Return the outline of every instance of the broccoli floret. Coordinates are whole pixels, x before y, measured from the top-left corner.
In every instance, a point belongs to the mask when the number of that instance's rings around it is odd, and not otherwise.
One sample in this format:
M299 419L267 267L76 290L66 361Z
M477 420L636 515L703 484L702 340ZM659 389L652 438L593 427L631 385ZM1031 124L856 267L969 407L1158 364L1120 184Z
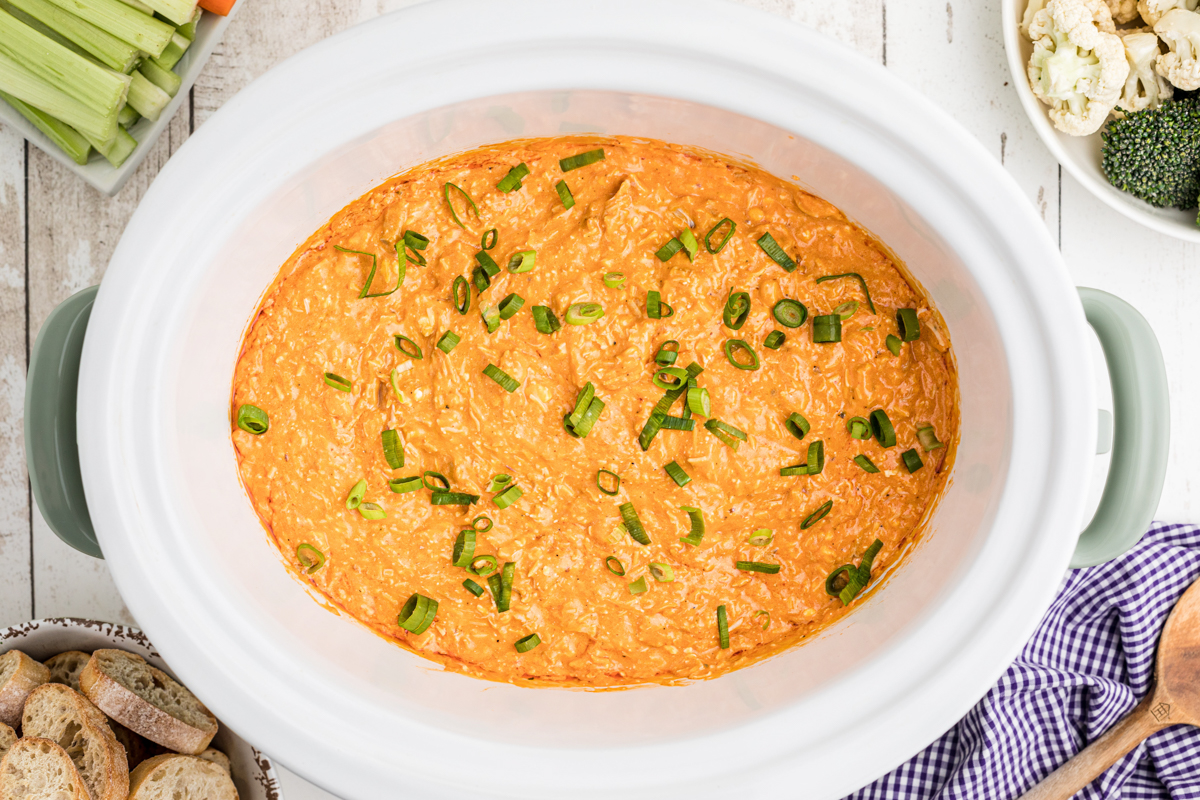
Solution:
M1160 107L1127 114L1121 119L1110 121L1102 132L1102 170L1112 185L1157 207L1195 208L1200 190L1200 100L1189 98L1164 102Z

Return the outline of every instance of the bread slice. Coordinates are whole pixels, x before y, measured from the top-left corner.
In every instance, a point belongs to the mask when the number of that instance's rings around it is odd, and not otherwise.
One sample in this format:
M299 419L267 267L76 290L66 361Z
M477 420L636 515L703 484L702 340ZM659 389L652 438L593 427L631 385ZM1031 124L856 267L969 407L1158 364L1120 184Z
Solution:
M231 763L229 757L223 752L210 747L198 755L197 757L218 765L227 773L231 774Z
M129 800L239 800L238 793L228 773L212 762L193 756L168 754L157 756L142 763L132 774Z
M38 738L23 738L15 743L0 761L0 800L90 800L87 790L71 759L64 750L52 741Z
M120 724L110 719L109 726L116 739L121 745L125 751L128 764L130 771L143 761L153 756L167 752L166 748L160 746L149 741Z
M0 758L3 758L4 755L18 739L13 729L4 723L0 723Z
M218 729L217 720L191 692L163 672L151 666L138 655L118 650L102 649L94 652L80 676L80 683L85 695L111 718L150 740L176 752L195 755L205 751Z
M129 778L125 752L112 733L103 714L84 697L66 686L50 682L34 690L25 704L22 725L23 735L53 741L67 753L83 780L91 800L125 800L128 794Z
M77 692L81 691L78 677L90 658L90 654L78 650L63 652L50 658L43 662L50 672L49 681L55 683L68 686Z
M49 670L42 664L34 660L19 650L11 650L0 656L0 721L13 728L20 724L22 710L26 699L33 690L49 680Z

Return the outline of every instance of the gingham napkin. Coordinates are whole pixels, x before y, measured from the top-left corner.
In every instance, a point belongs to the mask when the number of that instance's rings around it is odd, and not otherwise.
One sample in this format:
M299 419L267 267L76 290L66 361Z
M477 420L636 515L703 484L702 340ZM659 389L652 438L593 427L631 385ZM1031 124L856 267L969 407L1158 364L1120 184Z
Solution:
M1139 544L1123 557L1103 565L1072 571L1032 638L996 685L972 711L952 729L904 765L855 793L852 798L879 799L1007 800L1017 798L1124 716L1151 689L1156 645L1167 616L1180 595L1200 574L1200 527L1155 523ZM1200 729L1179 725L1153 735L1076 796L1087 800L1200 799Z

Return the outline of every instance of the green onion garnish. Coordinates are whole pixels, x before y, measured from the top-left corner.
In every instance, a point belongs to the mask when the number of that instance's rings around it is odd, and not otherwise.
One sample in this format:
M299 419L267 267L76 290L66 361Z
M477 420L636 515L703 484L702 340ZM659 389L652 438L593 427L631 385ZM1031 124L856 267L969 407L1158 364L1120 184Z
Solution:
M484 270L489 279L490 285L490 278L494 277L500 273L501 269L498 264L487 252L482 251L475 253L475 258L480 267Z
M525 653L537 647L541 642L540 638L537 633L532 633L518 640L513 644L518 653Z
M365 282L357 299L382 297L389 295L396 291L403 280L405 273L405 265L407 258L401 243L397 243L398 265L398 278L396 286L388 291L370 294L369 290L377 269L377 257L372 253L354 250L335 245L334 249L344 253L351 253L370 257L372 265Z
M435 492L431 495L430 504L436 506L445 505L466 506L474 504L480 499L479 495L466 493L443 491L445 492Z
M611 555L605 558L605 564L608 570L613 574L619 577L623 577L626 573L625 567L622 563L616 556Z
M498 563L496 557L491 555L481 555L472 559L468 568L470 572L480 577L487 577L498 570Z
M446 331L438 340L436 347L444 353L448 354L454 350L457 345L461 342L461 338L452 331Z
M499 509L504 509L512 505L523 496L523 492L519 486L513 485L497 494L493 497L493 502Z
M494 333L499 327L501 319L498 309L491 306L481 306L481 317L489 334Z
M677 367L661 367L655 374L653 378L654 385L665 390L677 389L686 386L689 376L688 372L685 369Z
M888 334L885 339L885 346L893 355L898 357L900 355L902 347L902 340L894 335L892 334Z
M466 228L465 224L461 220L458 215L451 200L451 190L455 191L464 198L476 215L477 219L481 219L478 207L468 193L460 187L452 183L448 182L443 185L443 195L448 208L454 222L461 228ZM466 212L464 208L464 216Z
M636 509L632 502L628 502L621 505L619 508L625 528L633 539L640 544L645 545L649 545L651 541L641 522Z
M871 438L872 434L871 426L869 421L862 417L857 416L851 418L847 423L847 429L852 439L859 440L865 440Z
M446 476L438 472L426 470L423 474L422 480L425 488L435 493L450 491L450 482Z
M701 387L689 387L687 391L686 404L691 413L706 417L711 416L711 401L710 394L707 388Z
M489 363L483 370L483 374L491 379L509 393L514 392L520 385L518 381L514 379L502 370L494 365Z
M791 477L809 475L807 462L795 465L781 468L779 474L783 477Z
M676 361L678 356L679 342L675 340L668 340L661 345L655 356L655 362L661 366L672 366ZM673 345L673 348L669 348L668 345Z
M507 268L510 273L515 274L527 273L533 271L536 265L536 250L528 250L526 251L520 251L511 256Z
M685 228L677 237L683 246L685 253L690 261L693 261L699 250L699 244L691 230Z
M452 565L461 568L467 568L473 559L476 547L476 532L472 529L460 531L454 545L452 557Z
M471 280L476 290L476 294L480 296L490 287L491 281L490 277L482 266L477 266L472 272L472 276Z
M851 272L833 275L823 276L816 279L817 284L837 279L846 278L852 278L858 281L865 295L870 311L873 315L877 313L870 294L869 289L865 280L859 273Z
M661 426L663 430L693 431L695 427L695 419L678 417L667 415L662 417Z
M897 310L896 317L901 339L905 342L910 342L920 338L920 326L916 311L911 308L902 308Z
M759 358L751 346L742 339L727 339L722 347L729 363L740 370L757 370L760 365ZM740 360L735 354L745 354L746 359Z
M639 435L639 444L643 451L647 450L663 426L663 421L672 406L685 392L684 387L667 391L652 410L647 421ZM697 363L693 362L687 369L692 380L705 369Z
M743 291L730 294L723 310L723 321L725 326L733 330L739 330L747 320L751 305L749 293Z
M845 564L838 567L828 574L825 584L825 590L830 596L837 597L845 586L852 580L856 573L856 569L853 564ZM844 575L845 579L841 581L837 580Z
M785 427L796 439L802 439L811 429L810 423L800 414L793 412L787 418L784 422Z
M717 419L713 418L706 421L704 427L721 441L735 451L739 450L740 441L747 441L747 434L740 430Z
M754 615L754 619L756 619L760 616L764 616L765 614L765 619L762 625L762 630L767 630L770 624L771 618L770 612L765 610L758 610Z
M424 633L430 626L434 620L438 609L437 601L414 592L403 606L397 618L397 624L403 629L418 635Z
M575 200L568 185L565 180L561 180L556 183L555 188L558 195L563 205L564 209L571 209L575 204Z
M853 317L859 307L858 301L850 301L839 305L834 309L833 313L838 315L841 320L845 321Z
M604 309L600 304L591 302L572 304L568 309L565 316L565 320L568 324L577 326L591 324L604 316Z
M842 340L842 326L840 317L836 314L814 316L812 328L812 339L814 343L836 343Z
M764 341L763 346L768 349L777 350L782 347L785 341L785 334L777 330L772 330L767 336Z
M789 272L794 271L797 265L796 262L789 257L784 250L769 233L764 233L757 241L758 246L777 264Z
M452 288L452 298L454 306L460 315L465 315L469 312L471 297L471 289L470 285L464 277L460 276L455 278Z
M770 563L751 561L735 561L735 568L741 571L754 572L766 574L777 574L780 570L781 565Z
M508 474L497 474L491 478L487 490L488 492L493 493L501 491L509 486L513 483L513 477Z
M605 469L601 469L597 471L596 484L599 490L606 495L613 496L619 493L621 478L618 473ZM612 480L604 480L605 476L609 476ZM606 488L605 483L610 484L612 488Z
M674 582L674 572L671 566L662 562L650 562L648 566L648 570L653 578L658 582Z
M824 518L829 513L833 506L833 500L828 500L819 507L804 520L801 525L801 530L806 530Z
M765 547L770 545L773 541L774 537L771 529L761 528L753 532L747 539L747 543L752 546L759 547Z
M491 228L484 233L481 240L481 249L485 250L490 250L494 248L498 241L498 230L495 228Z
M269 430L269 418L266 412L256 406L249 404L244 404L238 408L236 423L238 428L254 435L261 435Z
M486 590L478 583L470 579L467 579L462 582L463 587L476 597L482 596Z
M352 510L357 509L361 504L367 488L367 483L365 479L357 482L350 491L345 502L346 508Z
M668 304L662 301L660 292L656 291L649 291L647 295L647 314L649 318L656 319L668 318L674 315L674 309Z
M681 537L678 541L693 546L699 546L706 531L705 523L701 509L696 507L682 506L681 510L688 514L691 526L689 534L685 537Z
M386 461L393 470L401 468L405 465L403 446L398 433L394 430L389 430L382 431L382 446Z
M784 299L777 302L772 310L773 317L783 326L789 328L799 328L806 320L809 314L805 305L797 301L789 299Z
M736 223L726 216L716 223L708 232L704 238L705 247L710 254L717 254L722 250L734 233L736 229ZM712 238L726 223L729 226L727 231L715 247L712 242Z
M830 573L826 581L826 590L828 594L839 597L844 605L849 605L869 582L871 577L871 568L874 560L884 544L877 538L868 548L861 559L859 567L855 568L849 564L839 567ZM844 574L847 579L844 585L839 586L837 578Z
M523 161L516 166L512 167L504 177L499 182L496 187L500 192L508 193L521 188L523 178L531 173L528 167Z
M726 606L723 604L718 606L716 614L719 643L721 649L729 649L730 642Z
M584 414L580 417L580 421L574 426L572 431L576 437L582 438L587 436L590 432L599 418L606 405L600 398L593 398Z
M324 375L324 382L331 387L343 392L350 393L352 390L352 385L350 381L340 376L327 371Z
M583 416L587 411L592 401L595 397L595 386L589 380L577 395L575 406L572 412L568 415L567 424L572 428L578 425Z
M945 444L939 441L932 425L926 423L922 424L918 424L916 430L916 436L923 449L927 452L944 447Z
M872 412L870 416L870 421L873 434L879 444L885 448L895 446L897 442L895 430L886 413L882 408Z
M672 479L679 487L683 487L690 483L691 479L679 464L674 460L663 466L665 470Z
M412 251L415 260L419 266L423 266L427 263L422 253L430 243L429 239L420 233L410 230L405 230L402 239L404 246Z
M563 172L571 171L597 162L604 159L605 153L603 149L595 149L564 158L559 160L560 168Z
M824 446L822 440L818 440L809 444L806 463L809 475L819 474L823 471L824 461Z
M685 248L680 239L674 236L656 251L655 255L660 261L665 262Z
M421 477L417 476L408 477L392 479L388 481L389 489L394 493L403 494L419 490L424 486Z
M356 508L362 517L369 520L378 520L386 518L386 513L382 507L377 504L364 502Z
M645 577L643 576L628 584L628 589L631 594L636 595L644 593L648 590L648 586Z
M869 458L869 457L864 454L860 454L854 457L853 461L865 471L872 474L877 473L880 471Z
M623 288L626 280L624 273L618 272L607 272L602 277L602 281L606 287L617 289Z
M511 562L506 562L501 569L500 577L501 579L501 592L498 604L498 611L505 612L509 610L511 603L511 597L515 574L515 563Z
M917 450L913 448L902 453L901 457L904 464L910 474L914 473L918 470L922 468L924 464Z
M326 558L324 554L314 546L308 543L301 543L296 549L296 555L301 567L305 570L306 574L312 574L318 571L326 563Z
M503 593L503 584L501 574L498 572L487 577L487 583L498 610L500 605L500 599Z
M561 324L551 308L546 306L534 306L531 310L535 323L536 330L540 333L549 335L554 333L561 329Z
M499 315L502 320L508 320L518 312L524 304L524 298L515 293L511 293L502 300L499 307Z
M406 355L415 360L419 360L423 359L423 352L419 345L409 338L400 334L394 334L394 341L396 348Z
M472 527L476 532L485 533L491 530L494 526L493 522L488 516L480 514L472 522Z

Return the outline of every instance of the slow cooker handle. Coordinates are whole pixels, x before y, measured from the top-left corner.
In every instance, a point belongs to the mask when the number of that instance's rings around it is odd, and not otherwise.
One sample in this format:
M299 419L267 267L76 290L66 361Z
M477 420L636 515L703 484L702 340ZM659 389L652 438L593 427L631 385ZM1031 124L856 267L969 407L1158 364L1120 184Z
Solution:
M1090 288L1078 288L1088 323L1093 327L1106 357L1113 395L1114 429L1111 464L1100 503L1091 522L1080 536L1071 564L1074 569L1111 561L1136 545L1150 524L1159 503L1165 479L1169 442L1169 399L1164 361L1156 336L1146 319L1132 306L1112 294Z
M68 545L88 555L103 558L88 510L83 488L76 435L76 409L79 369L84 337L98 288L90 287L70 297L53 310L40 329L30 357L24 407L24 432L26 459L33 497L50 528Z

